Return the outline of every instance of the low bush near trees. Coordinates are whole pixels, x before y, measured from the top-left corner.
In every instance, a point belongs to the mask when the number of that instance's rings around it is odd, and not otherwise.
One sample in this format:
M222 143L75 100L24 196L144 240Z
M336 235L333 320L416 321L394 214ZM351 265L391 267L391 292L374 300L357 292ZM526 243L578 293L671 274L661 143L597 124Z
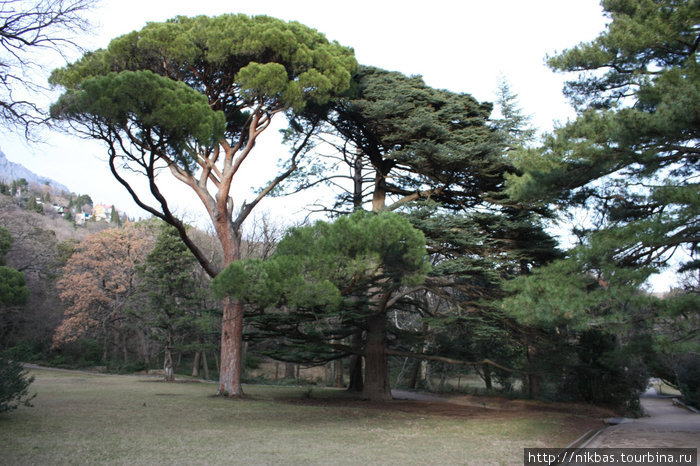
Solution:
M32 406L30 402L36 395L29 396L28 388L34 380L34 376L29 376L21 365L17 362L6 358L0 354L0 413L13 410L22 405L27 406Z

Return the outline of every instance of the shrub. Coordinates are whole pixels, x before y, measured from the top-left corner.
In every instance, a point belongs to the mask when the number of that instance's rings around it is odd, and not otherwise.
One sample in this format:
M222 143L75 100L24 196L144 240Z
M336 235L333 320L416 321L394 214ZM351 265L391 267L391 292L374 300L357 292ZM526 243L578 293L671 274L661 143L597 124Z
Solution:
M244 356L243 363L245 369L255 369L259 368L262 362L261 358L257 356L249 354L245 354Z
M6 358L0 354L0 413L13 410L21 405L28 406L32 406L30 402L36 395L29 396L28 391L28 387L33 381L35 377L29 377L24 368L17 362Z
M29 362L39 361L42 357L41 350L36 347L38 346L27 340L21 340L12 347L5 350L4 354L7 358L18 361Z
M559 399L570 401L581 400L593 403L609 404L636 414L640 414L639 395L645 387L649 376L647 368L642 358L629 346L619 348L615 341L615 336L598 330L588 330L581 334L576 350L577 354L577 361L570 369L559 387Z
M130 361L122 364L117 368L117 372L122 373L136 373L144 371L148 369L146 363L142 361Z
M682 396L684 402L697 408L700 408L700 356L689 354L691 355L684 355L679 358L677 373L678 386L681 392Z

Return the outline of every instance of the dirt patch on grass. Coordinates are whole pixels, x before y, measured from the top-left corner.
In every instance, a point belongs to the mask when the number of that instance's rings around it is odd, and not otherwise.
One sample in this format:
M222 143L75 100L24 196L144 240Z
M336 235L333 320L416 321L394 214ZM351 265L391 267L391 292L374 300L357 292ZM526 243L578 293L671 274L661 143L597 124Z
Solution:
M175 378L177 379L171 381L167 381L162 378L149 378L152 376L144 376L144 380L139 380L139 382L155 383L176 384L203 384L208 382L202 380L196 379L181 379Z
M385 402L371 402L358 399L349 394L340 394L329 397L319 394L308 393L300 398L284 397L278 401L298 405L354 409L398 412L423 417L440 417L503 420L522 418L546 418L555 415L564 423L574 429L588 430L603 427L603 419L615 415L613 410L598 406L583 404L551 403L529 400L517 400L495 397L483 397L467 395L441 398L429 395L429 399L420 399L421 395L417 393L417 400L396 400Z
M481 404L488 409L512 412L519 412L523 413L530 412L557 413L577 415L594 418L604 418L615 416L616 412L610 408L590 404L578 403L547 402L536 400L513 399L498 397L482 397L470 395L463 395L446 398L446 401L451 404L461 404L473 406Z

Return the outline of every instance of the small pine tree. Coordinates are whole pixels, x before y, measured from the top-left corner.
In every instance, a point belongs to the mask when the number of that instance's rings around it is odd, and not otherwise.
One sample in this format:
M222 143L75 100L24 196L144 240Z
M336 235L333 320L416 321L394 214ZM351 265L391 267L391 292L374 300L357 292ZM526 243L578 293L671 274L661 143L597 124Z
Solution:
M20 363L8 359L0 355L0 413L13 410L22 405L30 407L33 405L30 402L36 395L29 396L28 391L29 386L34 380L34 376L28 376L25 370Z
M30 194L30 195L25 206L26 209L32 211L42 214L44 213L44 210L42 205L37 202L35 197L34 196Z
M9 252L14 240L9 231L5 227L0 227L0 314L5 306L20 306L26 303L29 295L29 291L26 285L25 277L23 273L10 267L5 266L4 256Z
M7 359L0 353L0 413L15 409L20 405L31 406L30 401L33 397L28 397L28 386L33 382L33 377L27 377L22 366L18 363ZM8 267L4 266L4 256L9 250L13 241L11 234L6 228L0 227L0 312L4 311L4 306L14 306L26 303L29 291L26 286L23 273Z
M196 260L181 240L175 228L164 225L153 249L146 257L144 266L140 270L143 291L146 299L139 311L139 316L152 327L160 330L151 334L164 345L164 360L165 380L170 381L174 380L173 367L173 355L175 340L192 330L198 311L198 284L193 278L192 270L196 267Z
M121 219L117 210L114 206L111 211L110 222L119 226L122 224Z
M496 104L502 118L496 121L497 128L502 131L507 152L519 148L526 147L536 139L536 131L531 125L532 116L524 113L518 102L518 96L512 90L507 80L502 76L498 82L498 87Z

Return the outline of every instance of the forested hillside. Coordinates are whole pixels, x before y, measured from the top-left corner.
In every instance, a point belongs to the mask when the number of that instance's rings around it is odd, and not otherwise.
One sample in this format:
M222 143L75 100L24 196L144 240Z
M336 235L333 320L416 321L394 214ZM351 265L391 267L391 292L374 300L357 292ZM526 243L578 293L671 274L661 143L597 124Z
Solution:
M30 184L21 178L9 184L0 184L0 226L8 232L11 238L11 246L5 251L4 260L7 265L21 272L25 277L29 291L28 302L23 307L3 306L0 345L6 348L23 341L45 348L55 328L61 320L63 308L55 288L55 281L60 274L60 270L72 253L76 245L90 235L115 225L105 221L88 221L77 227L74 218L90 208L92 203L88 196L82 196L55 190L46 185Z

